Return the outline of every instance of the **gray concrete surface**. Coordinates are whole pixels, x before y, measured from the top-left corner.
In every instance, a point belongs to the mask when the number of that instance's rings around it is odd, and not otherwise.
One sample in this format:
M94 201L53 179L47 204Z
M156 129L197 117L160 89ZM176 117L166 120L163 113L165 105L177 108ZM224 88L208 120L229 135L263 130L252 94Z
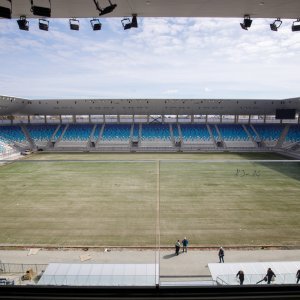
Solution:
M200 250L189 250L188 253L181 253L177 257L172 250L162 250L160 253L160 259L158 259L154 250L113 250L109 252L105 252L102 250L89 250L88 251L78 250L41 250L35 255L28 256L28 250L0 250L0 259L2 263L45 264L52 262L69 262L80 263L80 255L90 254L91 259L85 262L89 263L154 263L160 260L160 276L191 276L210 275L207 265L209 263L218 262L217 250L206 251ZM225 262L260 262L283 261L300 261L300 250L225 250Z

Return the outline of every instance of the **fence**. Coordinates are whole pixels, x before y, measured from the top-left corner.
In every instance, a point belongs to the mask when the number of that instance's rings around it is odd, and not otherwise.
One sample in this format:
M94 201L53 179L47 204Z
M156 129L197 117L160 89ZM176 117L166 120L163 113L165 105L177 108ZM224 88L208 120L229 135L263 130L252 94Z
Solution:
M48 264L24 264L6 263L0 263L0 274L7 273L18 273L22 274L26 272L27 270L31 269L37 274L46 269L47 265Z

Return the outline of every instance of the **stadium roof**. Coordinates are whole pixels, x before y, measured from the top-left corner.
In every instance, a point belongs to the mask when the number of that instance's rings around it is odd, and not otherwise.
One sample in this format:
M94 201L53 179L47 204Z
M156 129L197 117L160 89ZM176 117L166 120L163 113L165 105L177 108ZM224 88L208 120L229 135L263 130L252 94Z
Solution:
M206 17L229 18L240 18L247 14L254 18L271 18L294 19L299 18L300 6L300 1L296 0L263 0L265 1L256 0L178 0L113 0L112 3L117 4L117 8L111 13L103 16L106 17L120 17L129 16L133 14L143 17ZM51 18L70 18L74 17L81 18L97 17L99 13L96 9L93 0L51 0ZM18 0L12 1L12 18L18 18L22 15L26 15L29 18L34 17L31 11L30 1ZM47 7L49 4L47 0L34 0L34 5ZM106 0L97 0L101 8L106 7L110 3Z
M300 110L300 98L296 98L280 100L234 99L230 100L220 99L85 99L54 99L32 100L4 96L0 96L0 115L12 115L16 114L27 115L99 115L103 114L110 115L182 115L210 114L237 115L247 115L251 114L256 115L275 115L277 109L295 109L299 114Z

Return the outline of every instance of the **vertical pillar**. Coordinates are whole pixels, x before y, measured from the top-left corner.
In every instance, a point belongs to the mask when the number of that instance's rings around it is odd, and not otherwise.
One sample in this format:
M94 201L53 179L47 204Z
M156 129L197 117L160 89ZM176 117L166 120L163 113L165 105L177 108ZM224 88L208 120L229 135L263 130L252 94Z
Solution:
M120 124L120 115L118 113L117 118L117 123Z
M223 115L220 115L220 122L222 125L222 119Z
M149 115L147 115L147 124L149 124Z
M44 117L44 123L47 124L47 118L45 114Z
M206 113L205 120L206 125L208 122L208 115Z
M191 115L191 123L194 123L194 115Z
M251 114L249 114L248 120L248 124L250 124L251 118Z
M103 113L103 123L107 122L106 121L105 115Z
M30 124L30 115L28 115L27 118L27 123Z
M63 116L59 115L60 124L62 124L62 117Z
M178 123L178 113L176 116L176 123Z
M91 115L88 115L89 123L91 123Z
M76 123L76 115L72 115L72 119L73 123Z

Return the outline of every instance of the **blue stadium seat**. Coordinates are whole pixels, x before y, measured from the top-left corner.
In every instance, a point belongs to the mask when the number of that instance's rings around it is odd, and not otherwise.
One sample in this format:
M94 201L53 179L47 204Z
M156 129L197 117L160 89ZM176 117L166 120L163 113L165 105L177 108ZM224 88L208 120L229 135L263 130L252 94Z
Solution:
M85 141L89 139L91 132L94 126L95 125L89 124L70 124L64 135L62 139L62 141Z
M205 141L209 141L210 139L210 135L207 129L206 125L200 124L182 124L181 126L180 124L182 136L183 140L196 141L196 140Z
M277 124L255 124L257 125L253 125L255 129L258 133L261 139L265 141L275 141L279 139L283 129L284 128L283 125Z
M222 137L224 141L249 141L249 138L246 132L242 126L243 125L235 124L219 124L218 127Z
M291 142L300 142L300 125L290 125L290 127L287 135L286 136L286 141Z
M20 126L15 125L11 125L9 126L0 126L0 139L5 142L22 142L26 141L26 138Z
M29 134L34 141L46 141L50 140L54 132L57 127L57 125L27 125L27 129L29 133Z
M154 123L156 124L143 124L142 127L142 140L149 140L147 141L156 140L163 140L165 141L170 140L170 132L169 125L167 124L158 124Z
M119 140L123 141L131 139L130 138L131 125L129 124L106 124L102 135L102 140L106 141L115 140Z

